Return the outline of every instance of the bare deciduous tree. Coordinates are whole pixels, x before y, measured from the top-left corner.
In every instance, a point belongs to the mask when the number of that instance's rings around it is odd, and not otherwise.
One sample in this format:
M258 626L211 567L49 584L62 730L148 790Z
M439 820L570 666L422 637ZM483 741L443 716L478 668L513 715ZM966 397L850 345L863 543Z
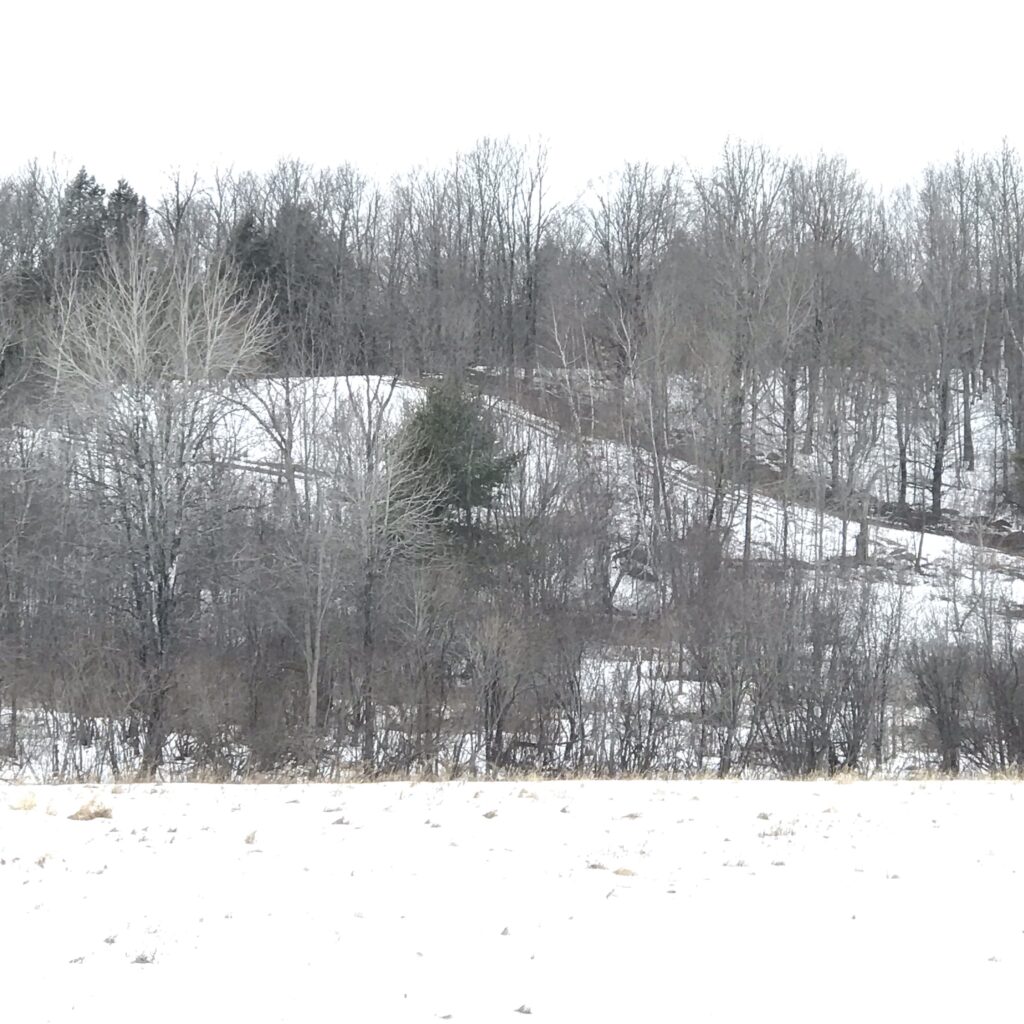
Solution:
M134 239L124 258L110 260L94 286L72 277L61 294L49 330L47 362L70 429L89 438L90 456L77 464L79 483L99 504L95 554L119 573L136 629L137 689L132 703L143 728L142 755L145 769L152 772L159 764L167 730L166 715L181 635L183 563L197 554L197 542L211 525L209 514L215 488L225 483L220 472L234 460L229 433L223 429L231 407L224 383L257 368L267 343L267 326L261 310L239 299L231 277L218 267L204 268L193 253L173 254L166 262L151 256L141 238Z

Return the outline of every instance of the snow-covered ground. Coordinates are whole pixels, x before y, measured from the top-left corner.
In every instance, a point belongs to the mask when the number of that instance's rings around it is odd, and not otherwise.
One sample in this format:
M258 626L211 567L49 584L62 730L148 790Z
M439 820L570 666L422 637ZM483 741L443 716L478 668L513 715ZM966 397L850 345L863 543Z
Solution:
M516 1021L580 1022L866 1020L893 1021L1010 1019L1017 1013L1024 960L1024 872L1018 852L1024 829L1024 786L1011 782L587 782L291 786L0 786L0 970L4 1021L105 1022L140 1015L148 1021ZM88 801L110 817L68 819Z

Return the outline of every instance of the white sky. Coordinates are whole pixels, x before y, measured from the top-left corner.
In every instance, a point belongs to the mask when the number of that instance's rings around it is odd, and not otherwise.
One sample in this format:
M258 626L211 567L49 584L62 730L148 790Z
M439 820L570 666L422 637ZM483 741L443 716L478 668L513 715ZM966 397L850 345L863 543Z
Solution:
M1024 16L1010 0L951 3L910 0L761 0L589 3L572 0L424 0L418 2L278 0L274 4L231 0L25 2L0 4L0 173L9 173L33 156L76 168L83 163L108 187L123 175L152 199L174 167L207 173L217 166L264 169L284 155L321 165L348 162L382 178L420 164L440 164L484 135L547 141L555 191L567 196L631 158L709 168L727 137L763 142L787 155L841 152L873 185L894 186L909 180L929 162L1024 140L1019 42Z

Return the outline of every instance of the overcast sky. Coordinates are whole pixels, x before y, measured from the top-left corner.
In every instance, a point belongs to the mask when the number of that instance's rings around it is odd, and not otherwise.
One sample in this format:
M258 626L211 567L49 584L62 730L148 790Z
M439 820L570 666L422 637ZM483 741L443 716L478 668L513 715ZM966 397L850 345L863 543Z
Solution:
M1004 136L1020 145L1024 91L1020 41L1024 17L1011 2L744 0L578 2L571 0L423 0L419 2L278 0L274 4L212 0L52 2L0 3L0 173L10 172L33 156L75 169L84 163L107 186L123 175L152 198L174 167L209 173L215 166L264 169L281 157L297 157L318 165L348 162L382 178L420 164L439 164L485 135L547 141L555 190L569 194L632 158L709 168L727 137L765 143L786 155L840 152L874 185L894 187L955 153L996 149Z

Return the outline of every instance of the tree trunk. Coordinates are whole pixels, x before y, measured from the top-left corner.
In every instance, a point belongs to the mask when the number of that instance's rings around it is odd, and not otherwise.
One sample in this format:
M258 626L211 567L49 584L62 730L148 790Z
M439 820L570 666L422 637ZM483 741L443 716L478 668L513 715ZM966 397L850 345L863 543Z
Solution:
M898 452L898 489L897 504L901 510L907 507L908 501L908 447L910 431L906 402L901 387L896 393L896 433Z
M320 635L315 620L318 616L318 609L306 609L304 613L305 657L307 676L307 702L306 725L311 735L315 732L318 726L320 651Z
M17 688L12 688L10 699L10 715L9 748L12 756L16 756L18 748L18 710Z
M949 431L949 417L948 413L950 384L949 374L944 372L940 379L938 399L938 426L935 444L931 492L932 496L931 507L932 515L937 518L941 515L941 505L944 464Z
M742 438L745 403L745 389L744 384L745 362L740 344L738 341L733 360L730 405L731 403L729 433L729 475L733 480L737 479L742 465L743 455L743 442Z
M973 437L971 408L972 402L972 392L971 385L972 373L967 367L963 371L963 460L964 468L968 471L975 471L975 457Z
M867 513L867 500L862 498L860 502L860 512L859 531L856 538L856 561L860 564L867 564L869 553L869 527Z
M784 458L784 474L787 481L791 479L795 468L796 434L797 380L796 366L791 363L786 372L783 414L785 447Z
M361 756L364 772L372 773L376 770L375 757L376 724L375 719L375 705L373 693L373 667L374 624L372 603L374 598L374 574L372 566L367 568L363 586L363 627L362 631L363 663L363 680L360 711L360 719L362 728L361 745Z
M745 507L744 530L743 564L744 572L748 570L752 553L752 536L755 460L752 452L746 475L747 490ZM751 397L750 421L751 439L755 438L758 412L757 389L757 379L751 381L750 393Z
M840 489L841 469L841 450L840 446L841 436L840 399L837 393L833 390L831 398L829 414L829 430L830 452L829 458L830 472L830 485L833 496L837 495Z
M163 746L166 740L166 724L165 719L167 687L161 679L154 679L150 681L151 690L147 698L142 750L142 775L147 778L153 778L162 761Z
M819 375L817 366L808 367L807 414L806 425L802 450L802 454L807 455L813 454L814 448L814 437L815 419L817 410L819 387Z

